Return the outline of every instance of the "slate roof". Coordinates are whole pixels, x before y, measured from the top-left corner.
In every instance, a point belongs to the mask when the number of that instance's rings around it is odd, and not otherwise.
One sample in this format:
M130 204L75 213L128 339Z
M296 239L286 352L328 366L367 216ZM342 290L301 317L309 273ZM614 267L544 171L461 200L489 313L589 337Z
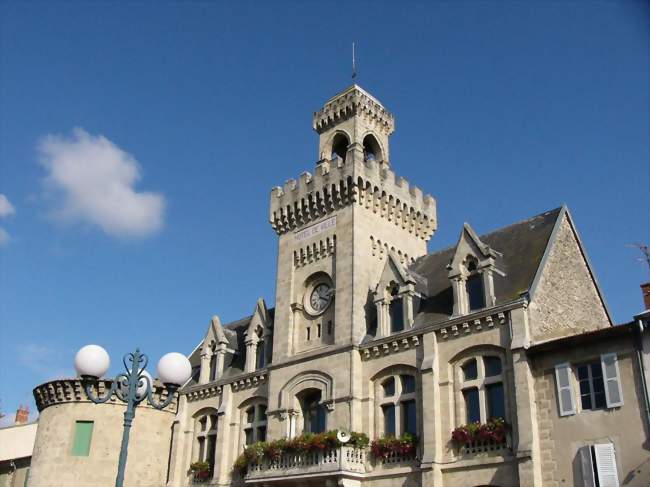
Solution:
M480 240L501 254L496 260L496 268L505 273L505 277L494 274L496 305L504 304L517 299L530 288L544 253L561 208L557 208L528 219L480 236ZM453 310L453 293L446 268L453 258L456 245L430 254L417 259L408 269L428 279L427 299L423 301L414 321L416 327L437 322L451 317Z

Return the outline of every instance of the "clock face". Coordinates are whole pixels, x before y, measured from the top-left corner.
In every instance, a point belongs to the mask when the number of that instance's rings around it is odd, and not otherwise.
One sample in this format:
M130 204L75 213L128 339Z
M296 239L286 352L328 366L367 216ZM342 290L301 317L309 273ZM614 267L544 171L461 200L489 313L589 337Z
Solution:
M311 294L309 299L309 303L312 309L316 313L320 313L324 311L328 306L331 300L331 289L329 285L325 283L319 283L313 290Z

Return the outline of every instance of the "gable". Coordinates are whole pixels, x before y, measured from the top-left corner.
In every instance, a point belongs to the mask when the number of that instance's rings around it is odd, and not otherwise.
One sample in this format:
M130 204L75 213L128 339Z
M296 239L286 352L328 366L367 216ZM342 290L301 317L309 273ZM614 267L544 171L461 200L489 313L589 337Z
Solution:
M568 212L564 208L555 227L531 290L529 309L530 326L532 339L537 342L581 333L607 327L612 325L607 309Z

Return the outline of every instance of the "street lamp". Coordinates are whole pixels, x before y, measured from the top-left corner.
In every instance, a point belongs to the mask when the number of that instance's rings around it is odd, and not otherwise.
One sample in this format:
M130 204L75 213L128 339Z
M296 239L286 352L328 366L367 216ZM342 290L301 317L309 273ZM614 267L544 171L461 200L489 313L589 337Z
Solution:
M98 387L97 395L93 394L91 385L107 372L110 364L110 358L105 349L97 345L86 345L77 352L74 363L77 372L82 379L85 391L89 399L96 404L104 403L111 399L114 394L128 405L124 414L124 427L117 474L115 486L119 487L123 486L127 456L130 428L135 415L135 407L146 398L148 403L156 409L162 410L172 402L174 394L179 387L188 380L191 375L191 365L186 357L180 353L172 352L163 356L158 363L157 368L158 376L163 383L168 393L167 398L161 403L155 401L153 394L153 380L151 376L145 369L149 358L138 350L123 356L123 362L126 372L118 374L112 382L110 390L104 397L100 397Z

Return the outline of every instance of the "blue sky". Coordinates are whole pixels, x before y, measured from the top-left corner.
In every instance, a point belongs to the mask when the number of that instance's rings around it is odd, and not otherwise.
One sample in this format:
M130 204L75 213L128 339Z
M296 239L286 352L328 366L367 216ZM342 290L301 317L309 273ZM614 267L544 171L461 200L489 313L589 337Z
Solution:
M431 251L454 243L465 220L481 234L566 203L570 208L616 321L622 323L641 310L640 283L650 278L631 242L650 243L649 11L647 3L639 2L463 2L154 2L0 2L0 191L8 200L0 200L0 408L11 415L19 403L32 403L31 388L44 380L72 373L73 354L85 343L99 343L109 350L117 373L120 355L140 346L155 362L167 351L191 352L215 313L225 322L252 313L257 297L274 302L276 237L268 222L269 189L315 166L318 138L311 128L311 115L323 102L350 84L350 44L357 41L359 82L395 114L397 129L390 142L393 170L438 199L439 229L430 243Z

